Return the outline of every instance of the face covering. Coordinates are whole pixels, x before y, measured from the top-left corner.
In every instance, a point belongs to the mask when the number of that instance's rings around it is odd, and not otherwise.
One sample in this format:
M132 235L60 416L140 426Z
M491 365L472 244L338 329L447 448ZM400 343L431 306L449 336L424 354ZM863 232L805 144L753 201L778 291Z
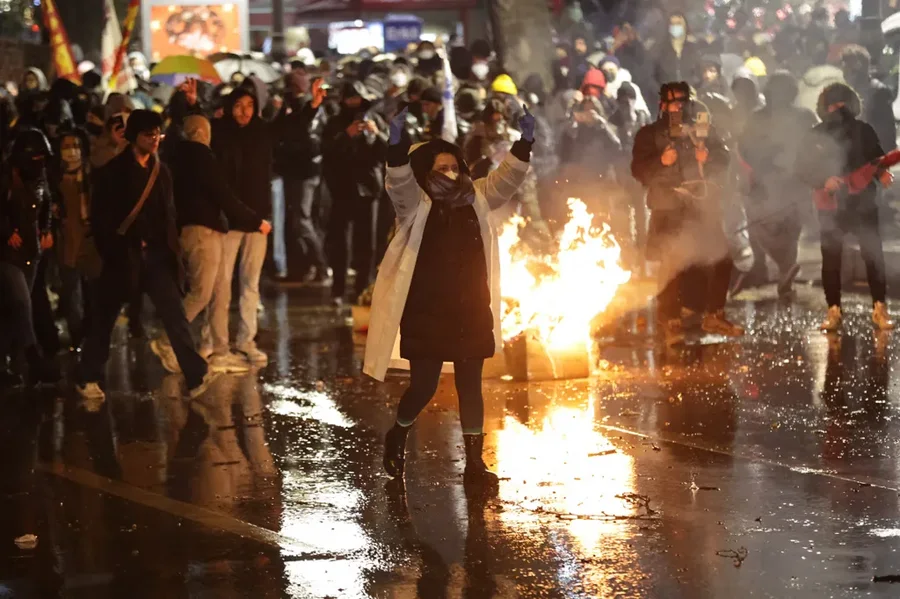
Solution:
M78 148L61 149L61 157L69 171L78 169L81 165L82 159L81 150Z
M453 181L456 181L459 177L459 173L458 173L454 171L450 171L448 172L444 172L440 173L442 174Z
M426 49L422 49L418 54L419 59L427 61L432 59L435 55L434 50Z
M673 24L669 26L669 32L671 36L676 39L679 39L685 36L685 29L684 25L678 24Z
M398 88L402 88L406 86L408 82L408 77L405 72L399 71L401 72L396 72L391 75L391 82L394 86Z
M473 184L469 176L455 173L447 174L436 171L430 171L426 178L426 192L433 201L454 208L474 205L475 193Z
M486 79L489 73L490 68L487 63L475 63L472 67L472 72L475 77L480 80Z

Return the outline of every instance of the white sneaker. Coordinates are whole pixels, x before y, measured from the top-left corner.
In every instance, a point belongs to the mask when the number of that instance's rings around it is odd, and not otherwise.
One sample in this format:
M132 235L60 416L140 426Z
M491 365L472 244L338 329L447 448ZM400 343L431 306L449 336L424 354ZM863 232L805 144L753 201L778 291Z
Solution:
M254 366L263 367L268 365L268 358L266 354L260 350L254 345L243 348L237 348L237 351L245 355L246 355L248 361Z
M181 373L181 368L175 355L174 351L170 345L158 339L154 339L150 344L150 348L153 353L158 356L164 369L168 372L174 374Z
M250 365L244 357L232 352L225 354L215 354L210 357L208 363L210 371L221 373L245 373L250 371Z
M830 306L828 312L827 317L820 327L821 330L825 332L834 332L839 330L842 325L842 312L840 306Z
M84 385L77 385L76 390L81 397L86 400L105 400L105 393L95 381Z
M191 400L197 399L205 393L216 379L222 375L222 372L218 372L210 368L207 372L202 381L197 387L189 390L189 396Z

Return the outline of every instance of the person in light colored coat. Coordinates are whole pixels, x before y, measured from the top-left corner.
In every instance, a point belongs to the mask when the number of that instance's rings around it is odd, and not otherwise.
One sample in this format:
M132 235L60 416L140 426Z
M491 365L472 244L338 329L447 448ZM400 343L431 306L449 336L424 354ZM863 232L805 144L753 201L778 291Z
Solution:
M524 135L497 169L484 178L473 183L459 147L439 139L412 148L404 128L405 110L392 120L386 186L397 215L397 231L379 269L374 291L364 367L365 374L383 381L399 333L401 357L410 361L411 385L399 403L396 424L387 434L384 463L387 473L398 480L403 477L407 434L419 413L427 406L436 391L443 362L453 362L466 450L466 482L495 488L498 477L487 470L482 458L484 413L480 382L484 360L502 348L500 321L500 259L495 218L491 213L504 205L520 188L528 174L535 119L528 113L519 121Z

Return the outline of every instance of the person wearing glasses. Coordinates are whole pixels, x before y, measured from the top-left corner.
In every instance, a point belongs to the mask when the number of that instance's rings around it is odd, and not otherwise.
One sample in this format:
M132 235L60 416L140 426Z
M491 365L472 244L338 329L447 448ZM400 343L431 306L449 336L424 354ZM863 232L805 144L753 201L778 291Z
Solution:
M128 120L125 132L128 147L94 174L94 193L91 208L91 221L95 244L103 262L92 303L93 316L91 329L83 347L78 392L86 401L104 401L105 394L100 385L109 355L110 340L121 306L133 293L135 286L140 285L154 303L185 378L191 399L199 397L208 387L215 375L195 349L182 301L183 271L175 216L172 179L168 168L160 162L157 154L161 137L162 118L152 111L136 110Z

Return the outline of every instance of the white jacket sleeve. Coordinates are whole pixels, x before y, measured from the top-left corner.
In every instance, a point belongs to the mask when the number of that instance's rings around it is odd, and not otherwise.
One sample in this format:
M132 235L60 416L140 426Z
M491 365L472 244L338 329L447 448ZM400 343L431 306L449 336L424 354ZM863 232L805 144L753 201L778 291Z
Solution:
M388 167L385 186L399 220L403 221L415 213L421 198L421 192L410 164L397 167Z
M521 161L510 152L499 166L485 178L477 180L474 184L477 191L483 194L491 210L499 209L514 196L524 182L529 168L529 163Z

